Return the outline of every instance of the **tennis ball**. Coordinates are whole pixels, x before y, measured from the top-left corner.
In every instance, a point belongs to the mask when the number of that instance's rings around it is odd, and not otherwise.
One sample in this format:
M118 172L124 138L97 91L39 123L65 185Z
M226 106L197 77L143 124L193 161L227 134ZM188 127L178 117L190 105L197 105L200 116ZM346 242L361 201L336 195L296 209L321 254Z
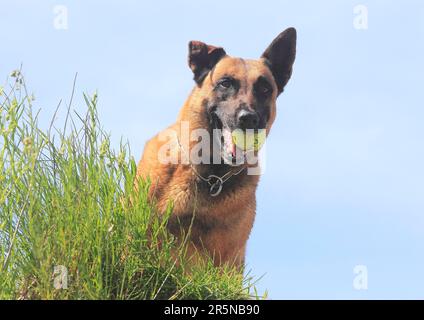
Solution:
M245 130L237 129L232 132L232 136L233 142L238 148L244 151L259 151L265 142L266 136L266 131L263 129L258 132L254 130Z

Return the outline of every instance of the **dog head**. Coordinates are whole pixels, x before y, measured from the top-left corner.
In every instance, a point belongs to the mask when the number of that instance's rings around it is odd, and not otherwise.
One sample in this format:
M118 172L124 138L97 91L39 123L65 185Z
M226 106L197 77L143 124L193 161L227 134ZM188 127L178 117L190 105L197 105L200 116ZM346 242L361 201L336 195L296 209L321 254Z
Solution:
M219 138L221 147L221 156L225 162L231 164L239 162L237 148L233 141L232 132L237 129L242 130L252 129L256 130L265 129L267 135L276 117L276 99L283 90L291 76L296 52L296 32L295 28L289 28L277 36L258 60L247 60L228 56L223 48L213 46L197 41L190 41L189 46L189 66L193 72L198 92L204 104L204 110L209 121L211 129L219 129L222 134Z

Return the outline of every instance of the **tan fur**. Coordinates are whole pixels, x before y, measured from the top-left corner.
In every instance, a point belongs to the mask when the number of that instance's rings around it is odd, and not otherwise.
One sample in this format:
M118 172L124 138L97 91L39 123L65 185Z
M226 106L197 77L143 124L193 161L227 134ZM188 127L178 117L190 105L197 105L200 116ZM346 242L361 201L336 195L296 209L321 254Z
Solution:
M206 233L203 227L193 224L190 237L192 252L199 251L213 256L216 266L226 263L244 266L246 244L254 222L256 207L255 193L259 179L257 175L247 175L245 171L234 179L242 179L242 183L233 190L225 190L225 184L221 195L215 199L205 192L199 192L198 187L201 182L188 164L161 164L157 157L160 149L167 141L160 141L158 134L146 144L143 156L138 165L137 176L142 178L151 180L150 197L156 202L159 212L164 212L171 200L173 204L173 210L170 222L170 229L172 233L179 235L175 222L177 217L191 217L194 212L194 219L199 221L208 226ZM202 86L196 86L182 108L176 121L169 129L175 130L180 140L180 125L182 121L188 121L191 130L207 127L207 120L204 113L202 101L211 95L217 80L225 75L229 75L240 80L240 90L237 99L242 99L248 103L253 99L252 86L259 76L265 77L273 87L269 120L266 127L268 135L276 116L276 99L279 93L272 73L262 59L256 60L246 60L225 56L215 66L203 81ZM207 169L207 165L196 165L197 172L203 173ZM181 156L181 148L175 143L175 152Z

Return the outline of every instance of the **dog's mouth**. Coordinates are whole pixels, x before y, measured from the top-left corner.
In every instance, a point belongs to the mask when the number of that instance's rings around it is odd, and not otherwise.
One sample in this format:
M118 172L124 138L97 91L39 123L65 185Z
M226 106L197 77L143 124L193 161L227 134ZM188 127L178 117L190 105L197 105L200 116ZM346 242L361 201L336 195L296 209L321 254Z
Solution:
M211 112L213 134L214 148L214 152L219 149L220 156L224 163L233 166L238 166L244 164L246 160L247 155L250 151L243 150L239 148L234 141L233 132L238 128L234 128L225 121L224 122L216 112Z

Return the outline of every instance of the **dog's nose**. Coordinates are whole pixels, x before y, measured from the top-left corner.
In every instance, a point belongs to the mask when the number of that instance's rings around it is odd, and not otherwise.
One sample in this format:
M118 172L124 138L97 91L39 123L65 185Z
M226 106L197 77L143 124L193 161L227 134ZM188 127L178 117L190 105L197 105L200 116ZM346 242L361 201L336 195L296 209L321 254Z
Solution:
M257 129L257 128L259 124L259 117L257 113L252 111L244 110L244 109L239 112L238 117L238 127L243 130L250 129Z

